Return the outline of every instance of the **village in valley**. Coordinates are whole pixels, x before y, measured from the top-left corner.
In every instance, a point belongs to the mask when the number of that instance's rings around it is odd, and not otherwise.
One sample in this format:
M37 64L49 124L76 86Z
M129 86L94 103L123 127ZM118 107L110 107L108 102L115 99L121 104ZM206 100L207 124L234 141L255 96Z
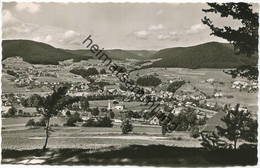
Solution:
M1 118L2 122L1 135L2 163L7 164L85 165L183 166L222 166L257 165L258 125L258 48L259 8L258 4L244 3L84 3L51 3L4 2L2 11L3 23L1 88Z
M89 105L85 106L78 102L73 104L72 107L62 110L59 117L63 118L68 118L68 114L80 113L81 123L88 122L88 120L97 120L108 116L112 123L120 125L126 115L131 115L131 119L134 124L148 127L151 126L156 126L160 127L160 120L155 116L148 114L155 107L149 107L153 104L148 104L141 102L136 94L126 88L122 82L104 66L100 60L82 61L75 63L71 60L67 60L59 63L59 65L33 65L24 61L21 57L12 57L3 61L3 74L2 115L4 118L10 115L20 117L27 117L28 121L32 117L40 117L41 115L36 106L38 96L50 94L53 88L66 84L71 84L67 95L74 96L81 96L86 98ZM240 100L242 105L240 109L250 111L256 118L257 104L256 93L257 87L257 83L241 78L234 79L220 70L212 70L208 69L198 70L191 70L179 68L150 68L152 69L136 70L130 74L132 80L136 80L142 76L153 76L160 79L161 83L156 86L141 86L144 90L146 96L153 97L160 105L157 110L170 112L176 115L183 112L188 111L195 114L195 117L204 124L199 125L199 130L207 129L207 121L221 111L225 105L235 107L234 100ZM76 69L83 71L90 69L95 69L94 74L84 77L72 71ZM176 90L170 91L169 86L179 82L183 82ZM121 65L125 67L129 67L129 62L120 61ZM14 114L10 114L13 110L17 112ZM214 124L220 124L220 120ZM4 125L2 129L6 129Z

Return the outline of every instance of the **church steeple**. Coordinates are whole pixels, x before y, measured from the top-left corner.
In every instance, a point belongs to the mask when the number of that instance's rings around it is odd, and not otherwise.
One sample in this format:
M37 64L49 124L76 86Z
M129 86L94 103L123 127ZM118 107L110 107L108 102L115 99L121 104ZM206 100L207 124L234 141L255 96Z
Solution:
M108 100L108 106L107 110L111 110L111 107L110 100Z

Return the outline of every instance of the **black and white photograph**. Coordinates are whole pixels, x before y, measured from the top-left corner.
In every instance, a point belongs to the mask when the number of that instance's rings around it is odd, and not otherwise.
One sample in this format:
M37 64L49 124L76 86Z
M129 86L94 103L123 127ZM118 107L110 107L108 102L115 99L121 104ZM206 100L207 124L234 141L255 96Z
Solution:
M258 55L259 1L222 1L218 2L204 1L139 1L68 1L9 1L5 0L1 2L2 33L1 69L1 164L7 166L13 165L96 166L196 167L257 166L258 162Z

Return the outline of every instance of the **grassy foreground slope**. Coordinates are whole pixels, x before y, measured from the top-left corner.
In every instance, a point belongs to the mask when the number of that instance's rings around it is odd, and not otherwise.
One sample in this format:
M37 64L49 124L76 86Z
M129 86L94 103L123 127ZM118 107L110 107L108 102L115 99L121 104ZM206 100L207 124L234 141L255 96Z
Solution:
M189 68L232 68L243 65L257 65L257 61L258 57L257 56L247 57L244 55L236 55L231 44L222 43L214 42L208 42L210 43L201 44L196 46L171 48L161 50L154 54L153 57L155 59L161 58L161 60L154 62L150 67L168 67Z
M210 151L200 148L184 148L171 146L155 145L150 145L146 146L142 145L129 145L131 146L118 148L112 146L99 149L50 149L44 152L39 149L19 151L20 150L2 150L2 163L7 164L17 164L21 163L32 164L55 165L127 165L150 166L190 166L195 167L208 166L234 166L257 165L257 149L240 149L235 151L229 150L222 150Z
M23 60L32 64L52 64L56 65L60 61L62 61L70 59L74 59L74 61L86 60L89 58L88 56L69 53L62 49L55 48L52 46L44 43L32 41L30 40L3 40L2 43L2 53L3 57L2 58L3 60L9 57L19 56L23 58Z

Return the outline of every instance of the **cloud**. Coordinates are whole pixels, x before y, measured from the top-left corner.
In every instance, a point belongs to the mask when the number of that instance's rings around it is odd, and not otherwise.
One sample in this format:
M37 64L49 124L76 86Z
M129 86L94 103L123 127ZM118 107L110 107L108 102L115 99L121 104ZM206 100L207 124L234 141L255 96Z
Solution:
M47 35L44 40L44 41L48 43L49 42L51 42L53 38L52 37L51 35Z
M14 37L12 36L20 35L24 34L24 35L28 34L32 34L33 32L34 31L38 29L40 27L38 26L33 24L23 23L19 21L15 22L17 23L11 25L9 24L3 24L3 38Z
M3 38L5 38L9 36L14 36L18 34L29 33L33 33L31 32L38 28L39 27L33 24L25 23L18 19L14 16L13 15L9 10L3 10Z
M141 31L134 32L134 35L138 38L143 39L147 39L148 38L149 32L145 30L139 30Z
M40 5L39 3L25 2L23 3L17 3L15 7L16 10L19 11L24 11L34 14L32 13L37 13L40 9Z
M65 39L69 39L69 40L75 37L76 36L80 35L79 34L72 30L69 30L64 33L64 37Z
M18 23L18 19L13 16L12 13L8 10L3 10L3 25L10 26L10 25L14 25Z
M15 17L9 10L3 10L3 28L2 26L3 35L2 33L3 39L25 39L37 41L47 43L56 47L58 47L63 48L61 47L67 48L80 47L81 42L84 38L81 34L73 30L67 30L62 28L45 25L46 26L41 26L37 24L28 23Z
M34 41L43 41L40 39L42 38L38 36L31 39Z
M80 34L72 30L69 30L64 33L61 41L68 44L74 44L76 40L79 41L80 35Z
M161 9L157 11L156 14L158 16L162 14L163 13L163 9L162 11Z
M45 35L41 36L37 36L32 38L33 41L44 42L45 43L49 43L53 41L53 37L50 35L43 36Z
M143 30L141 30L134 32L134 36L140 39L146 39L150 36L149 35L157 33L156 32L156 31L165 29L165 28L162 24L158 24L156 25L150 25L147 29ZM162 36L161 38L163 38Z
M172 40L173 41L174 40L175 41L179 39L177 36L177 33L172 31L173 32L168 32L161 34L160 33L157 37L158 40Z
M169 35L173 36L177 35L177 32L172 31L168 33L171 34Z
M202 24L194 24L196 25L192 25L186 32L187 33L197 33L201 31L201 30L205 30L206 28L206 26Z
M14 17L7 11L5 11L5 14L3 19L5 20L3 26L3 39L24 39L33 40L35 41L47 43L56 47L58 47L63 48L61 47L68 48L79 47L81 42L83 38L81 34L72 30L65 30L61 28L50 26L40 26L36 24L27 23Z
M156 37L160 40L166 40L170 38L170 35L166 34L161 34Z
M160 30L164 29L164 26L161 24L157 24L159 25L150 25L148 28L148 30Z

